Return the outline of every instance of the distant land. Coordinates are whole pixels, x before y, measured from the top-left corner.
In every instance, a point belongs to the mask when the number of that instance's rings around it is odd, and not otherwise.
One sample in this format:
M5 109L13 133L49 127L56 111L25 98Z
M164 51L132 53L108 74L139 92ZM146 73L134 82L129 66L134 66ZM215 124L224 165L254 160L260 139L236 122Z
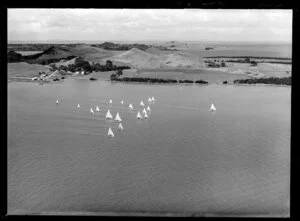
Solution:
M87 74L91 74L92 79L98 77L92 72L98 72L128 69L124 73L123 77L129 77L134 78L138 75L145 78L168 79L172 79L175 77L179 80L184 81L207 80L214 79L215 82L225 81L232 82L237 79L244 78L283 77L287 77L291 76L291 45L278 44L274 45L270 44L240 44L236 41L234 44L215 42L214 43L208 42L182 41L140 42L122 42L108 41L99 43L100 41L89 43L74 43L71 41L65 41L66 43L31 43L26 43L9 43L7 47L7 53L9 65L16 75L22 78L22 65L15 68L13 66L19 62L34 66L30 68L26 66L27 70L32 70L32 72L24 72L25 77L37 77L38 71L34 73L35 65L42 65L49 68L54 67L61 71L68 71L74 74L75 72L82 71ZM105 75L106 80L110 80L110 75ZM111 67L105 66L111 62ZM18 67L20 73L17 73ZM75 66L78 64L82 66Z

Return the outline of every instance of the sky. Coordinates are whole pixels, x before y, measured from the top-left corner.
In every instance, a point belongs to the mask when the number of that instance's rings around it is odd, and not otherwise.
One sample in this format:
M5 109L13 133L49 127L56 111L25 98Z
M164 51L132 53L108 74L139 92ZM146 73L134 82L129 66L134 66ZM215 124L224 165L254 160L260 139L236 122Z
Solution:
M8 41L53 41L57 40L84 41L196 41L249 41L272 42L292 42L292 10L245 10L205 9L8 9L8 24L7 28L8 34Z

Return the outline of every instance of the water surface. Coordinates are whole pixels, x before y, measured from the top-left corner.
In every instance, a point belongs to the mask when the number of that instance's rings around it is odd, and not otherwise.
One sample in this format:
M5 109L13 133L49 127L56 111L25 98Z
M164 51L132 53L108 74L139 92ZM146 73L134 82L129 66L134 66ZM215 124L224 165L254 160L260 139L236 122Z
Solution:
M289 214L290 145L290 87L258 86L226 86L218 85L198 86L155 85L114 83L99 81L92 82L85 80L67 80L60 84L8 83L8 214L52 212L92 212L97 213L105 211L116 212L187 212L243 214ZM148 120L137 121L136 115L141 99L146 103L149 96L154 96L157 101L152 105ZM116 123L104 120L104 116L109 108L114 118L118 110L123 121L124 131L118 131ZM93 117L89 111L91 107L95 108L97 104L102 110ZM116 133L113 139L106 137L109 126ZM214 113L207 111L213 102L218 110ZM131 112L127 108L129 103L133 104L135 110ZM111 107L108 102L109 98L114 101ZM59 105L54 104L57 99L61 100ZM124 99L124 107L119 103ZM75 108L79 102L81 109Z

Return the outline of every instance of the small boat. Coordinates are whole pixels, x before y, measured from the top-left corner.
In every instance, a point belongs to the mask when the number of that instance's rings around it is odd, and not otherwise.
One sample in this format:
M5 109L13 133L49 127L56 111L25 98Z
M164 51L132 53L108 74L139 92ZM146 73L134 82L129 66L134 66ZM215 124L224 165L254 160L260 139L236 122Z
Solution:
M151 104L152 100L149 96L148 101L149 104L150 102Z
M137 119L142 119L142 116L138 110Z
M122 123L119 123L118 127L121 131L122 130L124 129Z
M210 111L216 111L216 109L213 103L210 108Z
M149 111L150 113L151 110L149 106L147 107L147 111Z
M147 119L148 117L147 112L144 113L144 118Z
M154 97L152 97L152 101L155 101Z
M115 119L115 121L117 121L121 122L122 121L118 112L117 113Z
M112 104L112 100L110 99L109 103L110 101L110 104Z
M59 101L57 99L56 104L59 104Z
M129 106L130 109L133 109L133 107L131 103Z
M96 111L98 111L99 113L100 110L97 104Z
M108 131L108 136L110 137L114 137L114 133L112 131L110 127Z
M108 111L106 115L106 119L112 119L112 116L109 110Z
M124 103L122 99L121 104L123 104Z
M92 108L91 107L90 111L93 115L94 113L94 112Z
M146 109L144 108L142 112L145 114L147 113Z
M141 106L144 106L144 104L142 100L140 103Z
M80 104L79 105L78 103L77 108L80 108Z

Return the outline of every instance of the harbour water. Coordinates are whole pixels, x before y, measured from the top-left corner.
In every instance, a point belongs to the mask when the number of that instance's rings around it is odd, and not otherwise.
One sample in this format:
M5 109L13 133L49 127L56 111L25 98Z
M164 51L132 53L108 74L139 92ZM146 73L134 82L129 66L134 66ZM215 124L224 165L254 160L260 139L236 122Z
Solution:
M67 80L62 83L41 85L34 83L13 82L8 84L8 214L55 212L67 213L80 212L164 212L248 214L274 214L285 215L289 213L290 158L291 88L274 86L190 85L151 85L79 80ZM139 105L142 99L145 104L151 95L157 100L152 104L148 119L136 120L137 111L143 110ZM118 130L118 123L106 120L105 115L109 108L114 118L119 111L124 130ZM108 138L107 133L109 126L113 130L115 138ZM98 104L101 112L90 113L91 106L94 110ZM209 112L212 102L216 106L217 112ZM132 103L134 110L130 111L127 106ZM59 106L54 102L59 99ZM109 104L111 98L113 103Z

